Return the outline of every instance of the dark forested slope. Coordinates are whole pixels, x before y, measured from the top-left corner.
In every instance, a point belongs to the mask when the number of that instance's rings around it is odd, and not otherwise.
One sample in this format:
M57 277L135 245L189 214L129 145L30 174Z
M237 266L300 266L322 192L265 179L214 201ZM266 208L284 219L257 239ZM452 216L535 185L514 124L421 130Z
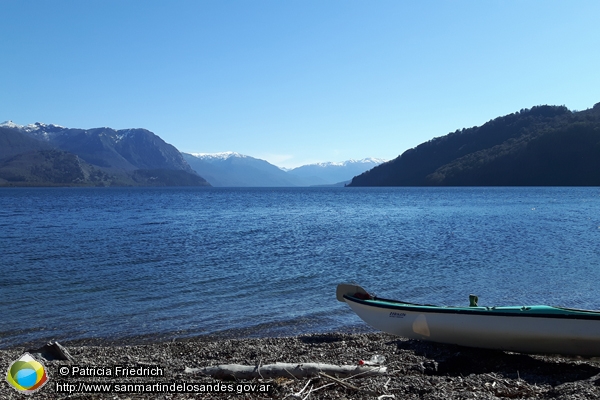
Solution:
M405 152L400 156L354 178L349 186L468 186L486 185L529 186L550 185L564 186L573 185L600 185L600 102L591 109L573 113L563 106L538 106L491 120L482 126L459 130L442 137L433 139Z

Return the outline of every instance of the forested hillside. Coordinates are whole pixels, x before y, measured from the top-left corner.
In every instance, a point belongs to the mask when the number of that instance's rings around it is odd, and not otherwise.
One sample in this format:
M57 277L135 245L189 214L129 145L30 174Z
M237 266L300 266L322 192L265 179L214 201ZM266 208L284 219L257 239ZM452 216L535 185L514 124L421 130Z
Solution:
M433 139L405 152L397 158L372 169L354 178L348 186L477 186L481 185L538 186L600 185L600 102L591 109L574 113L563 106L538 106L494 119L479 127L458 130L445 136Z

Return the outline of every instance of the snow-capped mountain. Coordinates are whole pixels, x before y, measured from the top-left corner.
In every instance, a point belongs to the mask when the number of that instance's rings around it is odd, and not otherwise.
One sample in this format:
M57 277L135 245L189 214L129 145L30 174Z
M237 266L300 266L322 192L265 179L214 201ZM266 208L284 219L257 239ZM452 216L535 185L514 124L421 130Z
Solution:
M385 160L376 158L367 158L359 160L349 160L341 162L329 162L310 164L302 166L289 170L288 173L302 178L309 182L310 185L323 185L340 183L350 181L352 178L385 162Z
M296 168L312 167L313 166L325 168L330 167L345 167L355 165L367 164L371 164L378 165L386 161L382 159L376 158L364 158L366 159L356 160L352 159L341 162L325 162L309 164Z
M38 123L26 125L18 125L11 121L0 124L0 167L3 171L0 177L0 186L5 181L15 185L46 185L50 184L71 185L158 185L208 185L205 181L194 172L177 149L146 129L134 129L116 130L111 128L73 129L51 124ZM56 174L63 170L72 170L68 177L78 177L74 180L58 178ZM89 180L91 175L105 177L100 180ZM43 171L55 171L50 175ZM9 156L19 158L9 160ZM43 161L52 159L56 162ZM82 168L86 170L75 171Z
M5 158L14 156L25 152L47 150L51 149L52 147L49 143L34 138L26 134L22 130L23 127L13 123L11 120L0 124L0 160Z
M75 154L87 162L102 167L126 170L145 169L156 169L161 168L175 170L182 170L193 173L193 171L182 158L178 150L153 133L145 129L131 129L117 130L107 127L88 129L74 129L52 124L36 123L22 126L8 121L0 125L0 126L23 134L27 136L49 144L53 147Z
M45 151L49 149L57 149L75 156L88 163L95 168L99 168L108 173L124 174L131 178L133 171L148 170L175 170L199 175L214 186L247 187L280 187L342 184L349 181L354 177L380 164L383 160L374 159L352 160L341 162L330 162L307 165L289 170L285 170L260 159L234 152L184 154L147 129L132 129L116 130L108 127L89 129L73 129L51 124L37 123L26 125L18 125L11 121L0 124L0 159L24 153L28 151ZM61 160L72 159L65 155L61 155Z
M49 141L53 135L66 129L66 128L61 126L52 124L48 124L37 122L33 124L23 125L19 125L10 120L2 123L0 127L9 128L16 130L20 132L28 135L37 139L42 140Z
M230 158L246 158L251 159L252 157L235 152L227 151L228 152L210 153L189 153L195 157L204 160L208 162L216 162L225 161Z
M57 125L51 124L47 124L38 122L31 124L25 125L21 125L14 123L11 119L0 124L0 127L10 128L15 129L26 132L34 132L48 130L46 131L51 131L54 129L65 129L64 127Z
M233 152L224 152L222 153L182 153L183 157L188 163L198 174L206 179L212 186L223 187L276 187L307 186L307 183L301 178L295 176L291 176L276 166L271 164L264 160L259 159Z
M342 162L329 162L307 165L292 169L282 169L265 161L235 152L223 152L221 153L182 153L184 158L196 172L214 186L260 186L265 187L294 186L332 185L350 181L353 177L362 173L385 161L384 160L372 158L360 160L350 160Z

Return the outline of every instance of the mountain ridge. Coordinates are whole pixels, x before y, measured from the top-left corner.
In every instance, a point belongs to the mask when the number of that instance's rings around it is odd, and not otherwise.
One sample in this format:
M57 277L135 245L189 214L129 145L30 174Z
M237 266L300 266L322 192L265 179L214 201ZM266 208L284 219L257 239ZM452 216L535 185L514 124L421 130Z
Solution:
M271 187L308 186L341 186L351 180L353 176L377 165L383 160L368 158L361 160L349 160L342 162L329 162L313 164L309 164L291 169L280 168L264 160L230 151L217 153L182 153L185 159L199 175L203 176L214 186L238 186L242 187L255 186Z
M153 133L144 129L115 130L111 128L96 128L88 129L66 128L58 125L38 123L23 126L8 121L0 125L0 144L4 144L0 153L0 186L53 186L57 185L70 186L207 186L207 182L193 171L175 147L169 144ZM60 177L59 171L65 167L69 172L66 176L72 176L71 182ZM91 175L85 173L86 170L98 172ZM89 177L102 176L102 179L94 180Z
M193 184L198 185L233 186L245 187L250 186L277 187L331 185L342 186L355 175L382 161L373 158L311 164L286 170L271 164L266 161L236 152L184 154L150 131L142 128L116 129L104 127L86 129L65 127L60 125L38 122L26 125L18 125L10 120L0 124L0 186L52 186L61 185L90 186L188 185ZM190 180L179 173L163 171L184 171L197 177ZM302 175L302 170L315 168L314 173ZM62 168L69 172L62 175L58 172ZM154 171L154 176L147 176L147 171ZM73 177L71 181L65 180L64 176ZM334 169L339 175L331 176ZM166 178L170 174L172 179Z
M349 186L535 186L600 185L600 114L600 102L585 111L570 111L564 106L537 106L493 119L478 127L458 130L441 137L437 137L406 151L395 159L380 165L353 178Z
M308 164L288 170L289 174L297 176L307 181L312 185L326 185L339 184L342 182L350 181L353 177L373 168L385 161L384 160L375 158L366 158L359 160L348 160L341 162L331 162Z

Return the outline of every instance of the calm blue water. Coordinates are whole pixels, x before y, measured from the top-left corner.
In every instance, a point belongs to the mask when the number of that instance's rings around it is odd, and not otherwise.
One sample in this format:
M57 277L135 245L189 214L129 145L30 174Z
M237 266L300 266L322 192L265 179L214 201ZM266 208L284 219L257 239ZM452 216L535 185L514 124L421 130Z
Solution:
M409 301L454 305L468 304L468 293L479 294L481 305L548 304L582 308L600 309L600 188L285 188L281 189L195 188L39 188L0 190L0 347L9 347L23 342L91 338L124 339L146 334L176 337L219 333L246 336L292 335L301 333L363 329L364 325L347 306L335 300L335 286L341 281L356 281L377 295Z

